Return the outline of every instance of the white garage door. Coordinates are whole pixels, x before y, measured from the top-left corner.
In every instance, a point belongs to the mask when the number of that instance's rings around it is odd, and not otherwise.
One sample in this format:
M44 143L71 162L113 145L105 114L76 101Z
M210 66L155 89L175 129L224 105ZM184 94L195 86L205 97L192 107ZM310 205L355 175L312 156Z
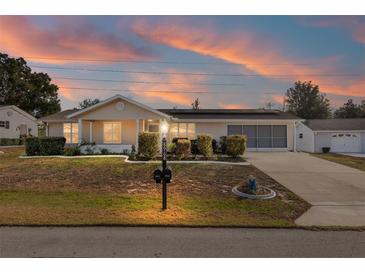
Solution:
M347 152L352 153L361 152L360 139L360 134L356 133L335 133L337 134L332 134L331 141L331 151L334 152Z

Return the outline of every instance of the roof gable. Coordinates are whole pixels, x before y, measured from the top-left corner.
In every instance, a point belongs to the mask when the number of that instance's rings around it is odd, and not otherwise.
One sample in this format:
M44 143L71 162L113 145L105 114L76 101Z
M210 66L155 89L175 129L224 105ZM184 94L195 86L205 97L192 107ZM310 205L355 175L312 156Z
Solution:
M17 112L27 118L33 121L37 121L37 119L35 117L24 111L18 107L14 105L1 105L0 108L0 110L9 109L11 109Z
M136 106L137 108L134 108L134 111L139 111L136 109L142 109L146 111L154 114L160 117L169 118L170 118L170 116L164 113L145 105L131 99L118 94L114 96L100 102L99 103L84 109L80 110L77 111L67 116L67 118L76 118L90 115L92 112L96 112L102 108L107 106L116 101L122 101L127 103L126 106ZM118 114L122 117L123 117L123 111ZM130 111L132 108L130 107Z

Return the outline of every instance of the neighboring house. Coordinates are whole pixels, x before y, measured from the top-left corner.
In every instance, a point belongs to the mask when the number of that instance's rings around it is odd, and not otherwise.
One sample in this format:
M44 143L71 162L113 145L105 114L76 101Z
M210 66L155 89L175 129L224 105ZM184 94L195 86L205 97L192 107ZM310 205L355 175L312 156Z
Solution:
M330 147L330 152L360 153L365 153L365 119L358 118L354 119L319 119L307 120L302 123L298 123L297 130L297 149L302 151L311 152L322 152L322 147Z
M244 134L248 136L248 150L277 150L281 151L295 150L295 124L302 120L297 117L277 110L251 110L201 109L197 110L189 109L155 109L120 95L116 95L95 105L81 110L77 109L63 111L40 119L47 125L47 136L65 136L67 144L95 143L97 147L108 149L115 152L122 152L126 149L130 150L133 144L137 150L139 132L160 132L161 121L166 121L170 124L168 138L170 142L175 137L184 137L195 140L198 134L209 134L218 141L221 136L236 134Z
M37 119L31 115L16 106L12 105L0 105L0 138L18 138L22 135L29 135L38 136L38 128Z

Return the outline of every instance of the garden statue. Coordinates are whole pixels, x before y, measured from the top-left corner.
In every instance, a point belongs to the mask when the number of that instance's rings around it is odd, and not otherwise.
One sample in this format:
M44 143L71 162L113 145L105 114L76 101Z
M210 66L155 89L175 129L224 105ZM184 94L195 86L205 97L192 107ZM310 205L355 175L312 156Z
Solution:
M256 194L256 190L257 188L256 183L256 179L253 175L249 175L248 180L248 187L250 191L252 194Z

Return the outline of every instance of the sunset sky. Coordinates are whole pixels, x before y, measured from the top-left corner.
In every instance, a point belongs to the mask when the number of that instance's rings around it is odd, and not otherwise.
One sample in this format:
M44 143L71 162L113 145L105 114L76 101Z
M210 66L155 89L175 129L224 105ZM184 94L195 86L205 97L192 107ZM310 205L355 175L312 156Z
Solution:
M282 106L284 93L296 80L313 81L330 98L333 108L341 105L351 97L357 102L365 99L365 16L298 16L94 16L0 16L0 51L14 57L24 57L34 71L47 72L58 86L63 109L75 107L84 97L105 99L117 92L153 107L189 107L194 98L199 97L203 108L253 108L262 107L268 102L274 103L276 108Z

